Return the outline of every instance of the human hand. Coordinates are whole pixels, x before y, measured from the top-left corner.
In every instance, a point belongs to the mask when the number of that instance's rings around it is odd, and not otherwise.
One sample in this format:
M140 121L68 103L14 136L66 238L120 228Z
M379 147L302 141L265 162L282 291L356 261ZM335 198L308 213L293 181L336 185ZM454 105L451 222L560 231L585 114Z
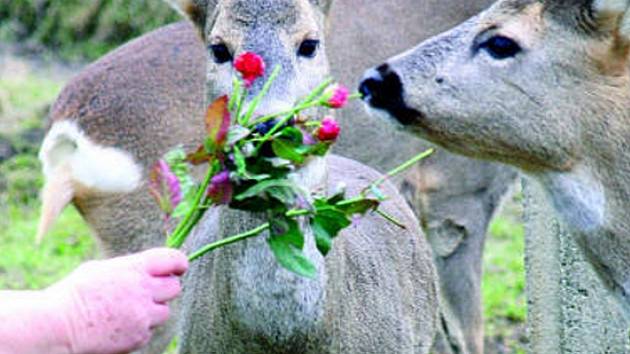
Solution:
M169 308L167 302L178 296L181 291L180 276L188 269L187 257L179 251L163 248L150 250L137 254L106 260L89 262L82 265L66 278L45 291L51 305L55 306L54 311L62 316L61 327L57 332L61 333L69 345L71 353L117 353L133 351L147 344L151 337L153 328L166 322L169 317Z

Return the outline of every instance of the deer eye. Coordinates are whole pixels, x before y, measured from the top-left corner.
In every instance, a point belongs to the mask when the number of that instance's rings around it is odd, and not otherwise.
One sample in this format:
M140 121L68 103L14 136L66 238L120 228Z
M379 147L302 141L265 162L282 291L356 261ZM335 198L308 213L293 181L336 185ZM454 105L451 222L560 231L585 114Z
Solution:
M302 42L297 52L298 56L309 58L313 58L315 55L321 41L317 40L307 39Z
M214 61L218 64L222 64L227 62L231 62L233 58L232 55L229 50L225 44L213 44L215 45L210 45L210 49L214 58Z
M495 59L501 60L513 57L523 50L515 41L507 37L499 35L497 35L490 38L484 42L480 44L478 48L484 50Z

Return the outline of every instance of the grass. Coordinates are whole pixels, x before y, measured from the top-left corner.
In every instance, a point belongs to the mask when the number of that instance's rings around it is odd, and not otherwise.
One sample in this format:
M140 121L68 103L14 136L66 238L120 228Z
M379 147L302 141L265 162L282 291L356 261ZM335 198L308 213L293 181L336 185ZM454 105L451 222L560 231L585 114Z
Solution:
M525 280L524 265L524 227L517 212L508 207L503 213L492 222L486 242L486 246L484 254L484 271L482 289L484 308L487 353L525 353L525 347L526 341L524 331L526 316Z
M42 181L39 163L34 155L37 148L32 148L0 164L0 249L2 253L0 260L0 289L37 289L45 287L62 278L83 261L96 257L97 252L89 230L74 207L66 209L53 229L39 248L34 241L40 204L37 197ZM523 329L526 313L526 304L524 292L524 232L518 213L508 209L491 224L484 257L483 295L487 342L487 353L524 353ZM0 122L7 122L7 113L15 120L10 126L0 123L0 135L18 136L19 132L41 124L40 107L47 105L56 97L63 83L46 80L30 74L20 78L0 79L0 98L5 97L0 113ZM175 353L173 344L168 353Z
M36 246L34 236L36 231L38 214L38 205L34 204L28 208L11 206L2 213L0 240L3 255L0 259L0 289L38 289L43 288L59 280L86 259L94 258L96 254L93 242L88 229L80 216L74 208L69 208L64 212L56 225L48 235L40 247Z
M42 115L44 115L46 107L55 99L62 87L62 83L31 74L27 74L23 77L19 75L14 77L10 76L0 80L0 133L7 134L14 134L21 130L40 127L42 124Z

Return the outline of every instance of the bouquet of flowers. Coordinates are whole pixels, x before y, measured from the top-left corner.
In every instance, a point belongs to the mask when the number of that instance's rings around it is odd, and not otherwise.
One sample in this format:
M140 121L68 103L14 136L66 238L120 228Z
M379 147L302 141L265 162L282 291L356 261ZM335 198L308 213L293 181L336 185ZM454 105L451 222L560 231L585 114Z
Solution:
M268 244L280 265L304 277L315 277L316 271L311 261L302 252L305 236L298 219L303 218L312 230L318 250L325 256L330 251L335 237L345 228L351 225L353 218L374 211L401 228L405 226L379 210L380 203L387 198L378 188L386 179L403 171L431 153L432 151L423 152L369 185L357 196L347 198L343 188L328 196L304 189L294 182L295 172L313 157L324 156L339 137L340 127L334 118L327 116L320 120L303 115L303 111L315 107L339 109L358 95L351 95L345 87L327 79L290 110L260 117L253 116L257 107L272 85L280 70L275 67L261 90L245 108L245 100L254 81L265 74L265 64L261 56L248 52L236 58L234 65L241 78L234 78L232 96L222 96L209 105L205 119L207 136L203 144L196 151L187 154L181 149L173 150L154 165L150 175L150 190L164 212L166 218L176 218L180 221L167 238L167 246L179 248L209 207L225 204L231 208L255 212L264 212L268 221L254 229L208 245L188 256L192 261L213 250L269 231ZM197 185L190 175L191 165L207 164L208 170L202 183Z

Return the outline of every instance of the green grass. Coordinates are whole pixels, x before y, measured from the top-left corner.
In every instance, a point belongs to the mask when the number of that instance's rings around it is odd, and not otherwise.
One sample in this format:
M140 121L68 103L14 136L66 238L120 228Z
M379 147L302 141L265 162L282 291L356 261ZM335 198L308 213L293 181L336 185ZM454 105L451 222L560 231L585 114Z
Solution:
M41 129L43 125L43 119L47 113L48 105L52 103L62 88L63 83L38 76L31 73L13 75L9 72L7 77L0 79L0 138L4 137L8 137L15 142L21 150L28 142L16 140L20 132L24 132L30 129Z
M25 78L19 77L4 79L0 80L0 91L5 92L8 97L8 102L12 108L22 111L32 108L33 104L43 104L51 102L55 99L62 87L62 83L37 76L29 75Z
M499 346L510 348L512 353L524 353L524 325L526 318L525 280L524 267L524 228L522 223L515 221L513 216L502 215L496 218L491 225L484 255L484 272L482 290L483 295L486 338L491 342Z
M0 221L0 243L2 247L2 257L0 257L0 289L39 289L47 286L60 279L86 259L95 258L95 248L87 226L74 208L68 208L40 246L36 246L34 236L36 232L39 206L34 204L28 208L11 206L2 213L2 221Z

